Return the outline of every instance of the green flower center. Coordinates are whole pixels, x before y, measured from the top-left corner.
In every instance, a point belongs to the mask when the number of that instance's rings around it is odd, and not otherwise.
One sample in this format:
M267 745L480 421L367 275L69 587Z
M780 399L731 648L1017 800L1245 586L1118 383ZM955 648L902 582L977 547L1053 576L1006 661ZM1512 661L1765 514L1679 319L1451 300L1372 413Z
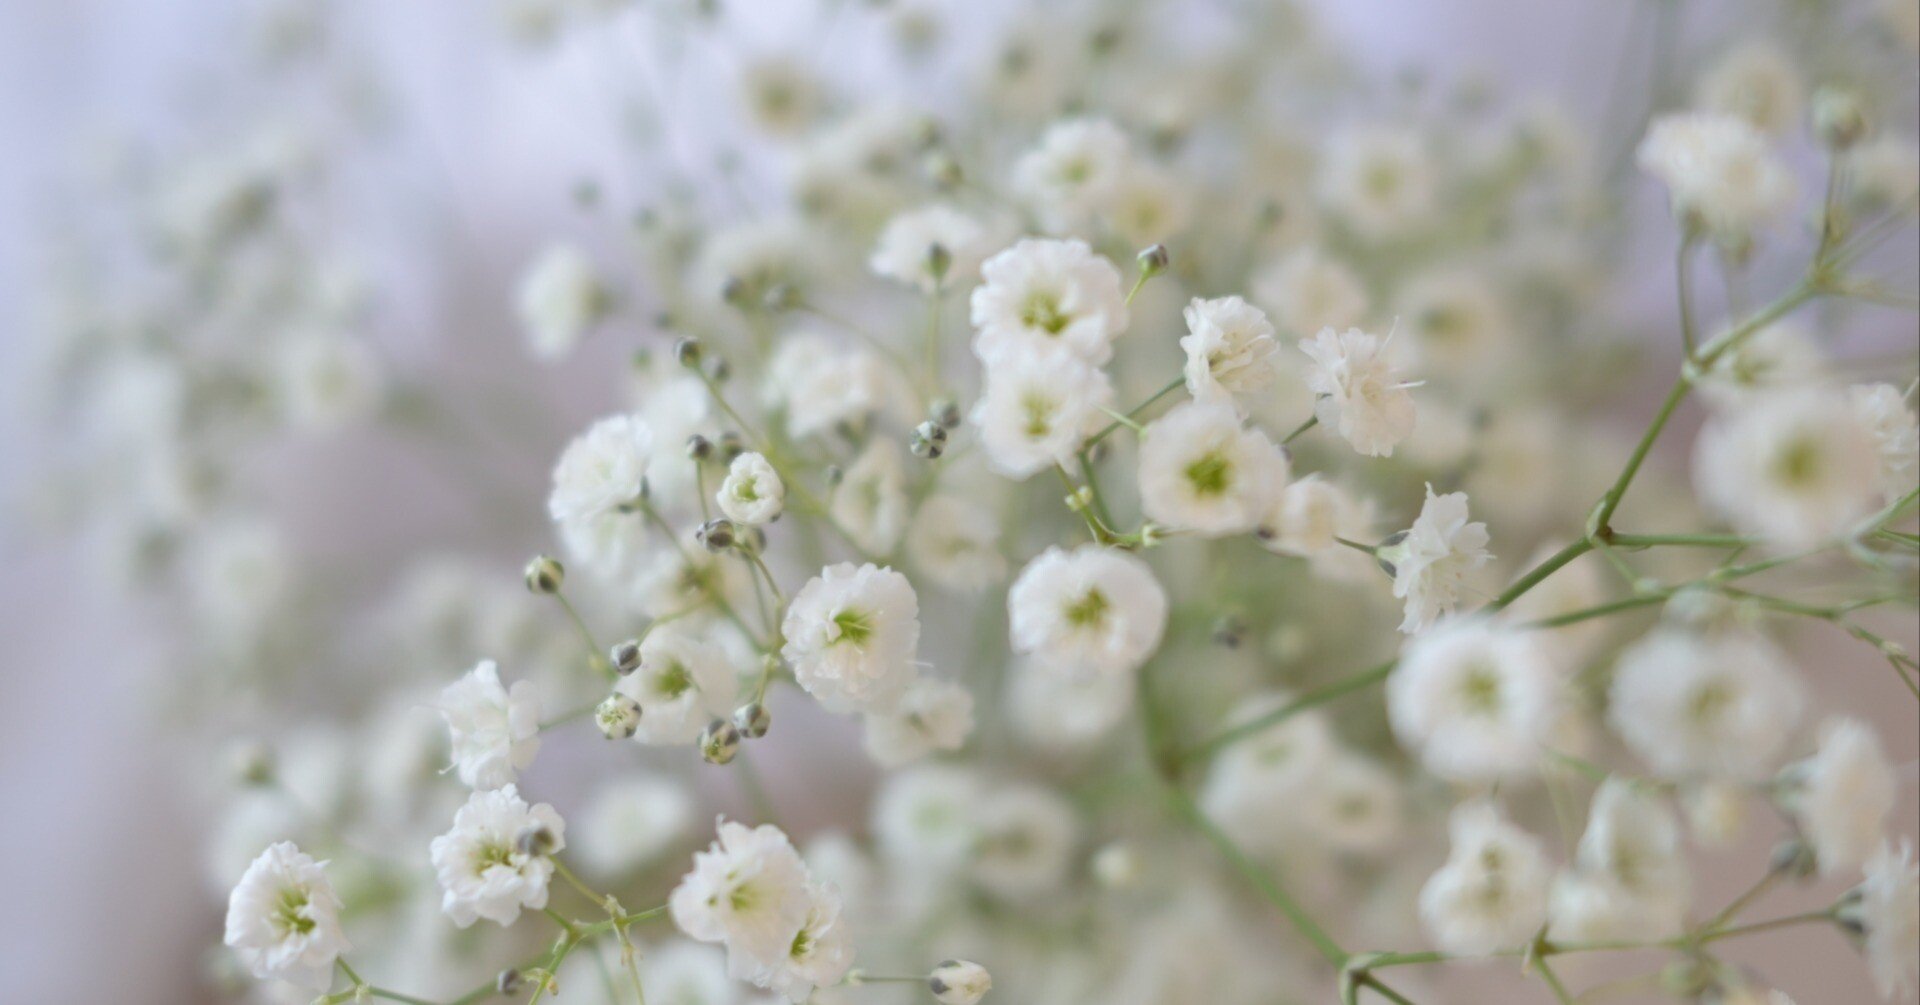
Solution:
M694 683L689 669L680 661L671 661L658 678L657 688L665 696L670 699L679 697L692 689Z
M1090 589L1082 598L1066 607L1064 614L1069 624L1077 628L1082 628L1096 625L1102 621L1110 607L1110 602L1098 588Z
M1030 327L1040 329L1051 335L1057 335L1066 327L1070 320L1069 316L1062 311L1057 300L1052 294L1042 291L1035 291L1029 295L1021 314L1022 321Z
M875 631L872 616L867 612L852 610L843 610L833 614L832 621L839 629L841 641L845 641L857 646L862 645L872 637Z
M316 923L308 914L310 900L306 891L298 887L289 887L281 890L272 918L277 929L284 934L306 935L314 930Z
M1187 466L1184 473L1196 495L1209 497L1223 495L1232 483L1232 463L1219 452L1215 451L1204 455Z

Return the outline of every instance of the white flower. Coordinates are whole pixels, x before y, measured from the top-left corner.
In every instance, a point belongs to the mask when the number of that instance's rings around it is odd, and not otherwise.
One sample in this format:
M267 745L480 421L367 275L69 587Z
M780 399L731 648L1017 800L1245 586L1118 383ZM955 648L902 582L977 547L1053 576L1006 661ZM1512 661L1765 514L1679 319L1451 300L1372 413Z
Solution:
M865 717L865 749L882 767L893 768L923 758L934 751L958 751L973 728L973 698L965 688L954 682L921 676L909 686L895 708L888 712L872 713Z
M1013 167L1013 189L1040 216L1050 231L1058 233L1081 229L1111 206L1131 161L1128 138L1110 122L1099 119L1077 119L1056 123L1048 129L1039 146L1023 155Z
M256 979L281 980L313 992L323 992L331 985L336 959L351 948L340 926L341 903L325 873L326 862L317 862L290 843L282 841L269 846L248 867L229 897L224 939Z
M987 230L980 222L948 206L932 205L894 216L882 232L868 265L874 273L931 293L940 287L967 286L977 280L979 269L989 251ZM945 271L936 277L931 266L934 246L940 247L946 261Z
M915 658L920 632L917 597L907 578L890 568L842 563L825 568L793 597L781 627L786 641L781 654L793 668L797 682L831 712L886 712L894 708L916 675Z
M1341 751L1331 757L1309 787L1300 808L1306 830L1318 842L1337 851L1360 854L1381 852L1403 839L1406 826L1401 779L1367 756Z
M1560 711L1560 682L1552 658L1533 634L1475 617L1447 622L1411 640L1387 682L1387 709L1396 737L1435 774L1454 781L1480 782L1521 775L1533 768L1553 742Z
M1308 821L1300 809L1309 800L1325 770L1339 754L1331 726L1320 710L1306 709L1269 725L1222 750L1211 764L1199 802L1209 817L1249 852L1277 854L1299 838ZM1265 693L1242 699L1224 722L1228 728L1241 727L1288 705L1289 697L1282 693Z
M647 745L675 745L692 743L711 720L729 715L738 691L739 679L725 652L684 623L675 622L657 626L640 641L641 666L616 682L613 689L639 703L643 712L634 739Z
M1243 428L1238 414L1228 403L1193 403L1181 404L1147 426L1141 434L1138 477L1142 512L1150 519L1170 528L1197 532L1204 536L1220 536L1253 531L1286 483L1289 465L1285 454L1260 430Z
M936 494L923 501L908 529L904 545L916 568L937 584L954 591L975 592L1000 579L1006 572L1006 562L999 548L1000 527L992 512L981 502L952 494Z
M1375 239L1393 237L1426 223L1436 208L1438 183L1434 163L1421 137L1414 131L1387 126L1365 125L1346 129L1331 138L1317 177L1316 190L1321 200L1362 236Z
M1889 504L1912 490L1920 479L1920 427L1914 411L1906 406L1905 397L1899 389L1890 384L1855 385L1849 389L1850 403L1858 420L1869 432L1877 448L1878 468L1876 483L1884 500Z
M847 467L828 504L828 515L861 550L872 555L885 555L892 552L906 529L910 503L905 487L906 475L899 446L892 440L876 437L869 442L852 464Z
M964 960L947 960L934 969L929 976L928 984L936 1000L943 1005L976 1005L992 987L991 974L978 963Z
M1393 356L1391 335L1385 339L1352 328L1343 333L1325 327L1311 339L1301 340L1300 349L1313 361L1307 376L1309 388L1316 396L1315 413L1320 422L1334 430L1356 450L1370 456L1391 456L1394 446L1414 430L1415 407L1408 389L1411 385L1401 379Z
M1551 868L1538 839L1502 819L1492 802L1478 799L1455 807L1449 823L1451 850L1447 863L1430 878L1419 894L1419 912L1430 938L1440 950L1457 955L1478 955L1527 945L1546 919Z
M1232 400L1266 389L1276 378L1278 343L1274 337L1274 330L1263 312L1236 295L1212 300L1193 299L1183 312L1189 334L1179 340L1186 357L1184 372L1188 392L1196 401Z
M1872 208L1906 207L1907 215L1913 214L1912 200L1920 191L1920 142L1912 135L1889 134L1871 138L1857 144L1844 153L1853 195Z
M1006 700L1013 725L1027 744L1042 751L1067 751L1088 746L1117 727L1133 707L1137 679L1131 674L1093 674L1072 667L1060 668L1036 659L1022 661L1007 672L1012 676Z
M1596 791L1586 830L1576 852L1574 868L1557 879L1551 895L1552 937L1562 941L1601 941L1667 937L1681 931L1689 899L1689 874L1681 845L1680 828L1670 809L1626 780L1611 776Z
M601 281L591 260L577 248L556 244L545 249L522 276L518 292L517 308L532 351L544 360L565 356L607 313L611 306L611 296Z
M1884 841L1864 868L1864 882L1851 893L1841 915L1857 927L1881 996L1890 1000L1903 995L1910 996L1920 976L1920 871L1915 870L1913 842L1902 838L1897 847Z
M1694 453L1694 483L1700 498L1726 515L1738 528L1759 535L1781 550L1812 547L1843 533L1873 509L1878 495L1879 455L1872 429L1843 395L1813 388L1757 397L1731 413L1715 416L1699 434Z
M969 768L940 764L925 764L887 775L873 801L873 829L878 850L898 869L898 875L911 876L926 873L948 874L961 867L971 853L976 841L978 808L985 792L981 778Z
M1077 823L1069 806L1051 790L1031 784L997 784L988 788L975 821L978 831L972 851L971 877L990 892L1007 899L1030 899L1047 895L1061 887L1077 838Z
M1371 502L1353 497L1346 490L1315 473L1291 483L1273 499L1257 531L1267 549L1280 553L1309 557L1316 572L1334 578L1354 581L1378 575L1377 564L1368 556L1338 544L1336 537L1356 541L1366 540L1372 535L1375 518Z
M1486 382L1488 375L1502 372L1501 362L1511 358L1517 333L1501 298L1481 272L1451 266L1436 269L1405 281L1396 298L1397 316L1407 321L1406 342L1415 353L1415 365L1423 371L1453 374L1464 380Z
M1005 352L986 369L986 388L968 417L978 430L988 464L999 474L1022 480L1047 467L1069 461L1085 439L1109 421L1103 410L1113 403L1113 390L1104 372L1064 347Z
M729 470L717 493L717 502L723 514L734 522L756 527L771 522L780 516L784 504L785 486L772 464L758 452L747 452L736 457L729 466Z
M547 510L554 521L563 525L587 521L611 513L642 496L648 461L654 447L652 429L633 415L616 415L599 420L568 444L554 468Z
M1108 201L1107 220L1113 231L1129 246L1139 248L1168 241L1189 227L1193 210L1193 190L1185 181L1155 165L1136 161L1126 166L1117 187Z
M1468 498L1463 492L1436 496L1429 484L1421 512L1401 542L1379 549L1379 557L1394 568L1393 595L1404 600L1404 617L1399 631L1410 633L1422 631L1453 609L1466 585L1466 574L1485 565L1492 556L1485 550L1489 539L1484 523L1469 521Z
M1696 104L1703 111L1740 117L1762 132L1778 135L1785 134L1800 126L1805 106L1805 85L1791 58L1770 42L1748 42L1726 53L1702 76L1696 88Z
M523 907L537 910L545 906L554 865L549 855L565 847L563 819L546 803L528 806L512 784L499 789L474 792L455 814L452 829L431 841L431 858L443 893L441 909L462 929L482 918L507 926L516 921ZM537 854L521 839L544 830L548 841L544 854Z
M1735 408L1752 402L1755 398L1775 391L1814 384L1826 376L1828 368L1824 355L1808 331L1793 321L1781 321L1759 328L1718 358L1697 383L1703 393L1719 408Z
M1015 653L1030 653L1058 668L1105 674L1129 674L1148 659L1158 647L1167 622L1168 598L1144 561L1124 552L1095 545L1084 545L1069 551L1054 546L1031 561L1012 584L1008 596L1011 644Z
M843 348L827 338L807 331L784 335L766 372L762 401L771 409L784 409L787 432L798 438L814 436L844 425L856 425L886 404L890 393L886 361L873 351L861 347Z
M1795 195L1795 180L1758 131L1744 119L1711 113L1690 112L1669 114L1655 120L1637 150L1637 164L1668 187L1675 216L1696 220L1720 239L1740 244L1755 228L1788 209Z
M1721 776L1733 779L1753 779L1766 774L1784 747L1801 712L1804 689L1783 652L1763 637L1743 630L1704 636L1673 627L1653 630L1620 656L1611 685L1608 718L1613 729L1655 772L1665 777Z
M611 781L595 792L576 821L574 847L585 867L608 879L622 876L650 862L686 836L694 808L691 797L683 786L659 777L643 775Z
M1824 724L1818 749L1813 756L1786 768L1782 773L1784 806L1791 812L1812 849L1821 874L1828 876L1857 869L1881 843L1887 822L1897 800L1897 779L1876 734L1865 723L1849 718L1839 718Z
M971 295L971 322L978 330L973 349L984 362L994 362L1009 350L1062 346L1096 367L1111 359L1113 339L1127 327L1129 317L1118 269L1079 240L1024 239L984 262L981 271L984 282Z
M1273 313L1274 322L1282 330L1295 335L1318 331L1324 328L1343 329L1358 325L1364 321L1369 305L1365 289L1349 268L1312 247L1303 247L1289 253L1256 273L1251 283L1254 298Z
M721 819L717 826L717 838L705 852L695 853L692 868L669 895L669 909L677 928L699 941L725 943L730 953L730 972L739 973L732 960L744 956L743 964L769 967L788 957L795 937L807 922L813 906L806 867L782 830L769 824L753 828Z
M514 783L517 772L531 765L540 746L541 704L530 680L516 681L510 690L501 684L496 663L486 659L441 692L439 708L451 731L451 753L462 783L477 789L494 789Z
M796 1004L808 1001L815 989L838 984L851 968L854 957L851 929L843 916L844 904L842 894L830 884L809 883L807 887L808 908L804 921L790 939L787 951L779 959L759 960L742 953L729 954L729 971L732 976L772 990Z
M373 414L383 389L383 376L378 361L366 345L356 339L335 335L309 334L292 339L281 351L277 373L277 390L290 421L298 427L317 430L330 430Z

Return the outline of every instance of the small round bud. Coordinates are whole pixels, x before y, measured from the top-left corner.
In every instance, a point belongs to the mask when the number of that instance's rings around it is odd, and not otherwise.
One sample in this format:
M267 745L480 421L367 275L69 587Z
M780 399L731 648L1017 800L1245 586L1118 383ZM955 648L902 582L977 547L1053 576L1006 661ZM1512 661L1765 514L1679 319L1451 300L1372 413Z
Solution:
M720 436L718 444L719 458L721 462L729 464L747 450L738 432L731 430L726 430Z
M1238 649L1245 639L1246 625L1238 615L1228 614L1217 619L1212 628L1211 639L1214 644L1229 649Z
M716 358L707 363L706 370L709 379L718 384L725 384L731 378L731 365L726 359Z
M642 708L634 698L616 692L610 695L597 706L594 714L596 723L607 739L629 739L635 734L642 717Z
M699 747L703 758L710 763L720 765L728 764L737 754L741 740L741 732L733 723L720 719L714 719L703 731L699 740Z
M529 591L540 594L555 594L563 585L565 574L562 564L550 556L536 556L525 568L525 581Z
M956 429L962 421L963 415L959 404L950 399L941 399L933 403L930 409L930 418L936 423L948 430Z
M237 783L247 786L261 786L272 782L275 776L276 764L273 749L262 742L249 740L238 743L230 750L228 756L233 778Z
M1813 98L1813 116L1816 135L1831 149L1844 150L1851 147L1864 137L1867 131L1867 118L1858 95L1851 91L1832 87L1821 87Z
M942 962L928 976L928 986L935 999L943 1005L974 1005L982 999L992 987L991 976L985 968L975 962L951 959Z
M757 739L765 736L770 729L771 721L770 714L762 702L755 701L741 706L734 711L731 722L745 738Z
M718 553L731 548L736 542L735 524L724 518L716 518L702 525L696 532L696 537L708 551Z
M543 826L534 826L520 832L515 841L516 850L522 854L533 856L545 856L551 854L557 847L557 838L551 830Z
M522 986L522 976L518 969L508 968L499 972L495 981L495 991L501 995L511 995L517 993Z
M691 459L697 461L704 461L712 457L715 448L712 442L703 435L696 433L689 436L686 445L686 455Z
M691 336L683 336L675 341L673 348L674 359L683 366L690 367L698 366L702 356L700 340Z
M1141 276L1153 276L1165 270L1170 265L1170 254L1163 244L1155 244L1140 252L1137 259L1139 269Z
M1116 889L1130 887L1139 880L1142 872L1142 864L1136 849L1124 842L1115 842L1100 849L1094 856L1091 863L1092 872L1096 880L1106 887Z
M1814 874L1817 864L1813 849L1805 842L1797 838L1791 838L1780 843L1773 851L1770 858L1770 869L1796 879L1804 879Z
M944 452L947 435L946 428L930 420L920 423L912 432L909 445L912 453L916 456L929 460L939 458Z
M953 257L951 251L938 241L928 244L925 256L925 263L928 273L934 280L936 285L943 281L952 265Z

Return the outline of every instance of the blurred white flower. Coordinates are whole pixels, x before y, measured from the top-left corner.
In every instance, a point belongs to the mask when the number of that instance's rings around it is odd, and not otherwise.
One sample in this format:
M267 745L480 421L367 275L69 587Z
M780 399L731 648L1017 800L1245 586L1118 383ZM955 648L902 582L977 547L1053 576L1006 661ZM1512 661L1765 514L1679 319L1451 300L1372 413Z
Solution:
M938 288L967 288L977 281L981 264L990 251L988 230L977 220L948 206L936 204L894 216L883 230L868 267L878 275L931 293Z
M1615 776L1604 781L1595 794L1586 830L1579 843L1572 869L1558 877L1551 893L1551 936L1556 940L1576 942L1663 938L1677 934L1684 925L1691 883L1677 819L1669 808L1631 782Z
M1313 247L1301 247L1255 272L1252 281L1253 298L1273 313L1273 320L1280 330L1297 337L1329 328L1342 331L1365 322L1369 304L1364 286L1348 267Z
M1440 194L1435 168L1427 143L1413 130L1387 125L1364 125L1342 129L1330 138L1316 180L1316 192L1326 207L1341 217L1360 235L1371 239L1395 238L1428 223L1434 214Z
M1038 146L1020 158L1013 168L1013 189L1055 234L1082 229L1112 206L1131 162L1128 138L1111 122L1101 119L1074 119L1051 125Z
M341 335L310 334L294 338L282 348L277 371L276 390L290 422L301 428L328 431L373 415L384 389L384 375L376 358L363 342Z
M1655 120L1637 150L1638 165L1667 186L1676 216L1694 221L1721 240L1738 245L1745 242L1757 228L1787 211L1796 194L1794 176L1771 150L1764 136L1745 120L1722 114L1690 112L1667 114Z
M982 502L954 494L936 494L923 501L908 529L905 542L906 551L917 570L937 584L951 590L967 592L980 591L1006 574L1007 563L999 548L1000 527L992 512Z
M1009 478L1024 479L1052 465L1068 462L1086 438L1108 422L1104 410L1113 403L1113 390L1104 372L1064 347L1009 350L996 356L986 372L986 386L968 418L979 430L980 443L990 467Z
M1258 429L1243 428L1235 408L1223 401L1181 404L1151 423L1140 434L1139 485L1142 513L1165 527L1216 537L1253 531L1286 484L1289 464L1285 453Z
M1906 396L1892 384L1879 383L1853 386L1849 390L1849 399L1856 417L1868 430L1877 448L1878 470L1876 481L1883 499L1889 504L1914 489L1920 482L1920 420L1906 402Z
M996 365L1003 356L1060 345L1094 366L1102 366L1112 357L1113 341L1127 326L1129 318L1118 269L1079 240L1024 239L987 260L982 267L983 283L971 295L971 320L977 330L974 351L985 362Z
M1492 802L1482 799L1462 803L1452 811L1449 826L1451 849L1447 863L1430 878L1419 894L1419 914L1430 938L1441 951L1459 955L1478 955L1525 946L1546 921L1552 868L1538 839L1503 819Z
M613 301L589 256L573 246L558 244L545 248L524 273L518 290L517 309L530 346L537 357L550 360L565 356L573 350L583 336L608 314Z
M1748 631L1729 631L1709 636L1665 626L1649 633L1620 655L1610 690L1607 721L1628 746L1662 777L1682 778L1703 775L1748 781L1765 775L1785 746L1801 713L1805 690L1783 652L1764 638Z
M531 765L540 747L541 703L531 681L519 680L509 689L502 685L495 660L483 660L465 675L442 690L438 707L451 732L451 754L462 783L478 790L496 789L516 782L517 773Z
M1695 90L1696 106L1703 111L1739 117L1765 134L1784 135L1801 126L1806 104L1805 85L1799 69L1789 55L1770 42L1754 40L1729 50L1710 66L1700 79Z
M1809 388L1755 398L1730 413L1715 416L1699 434L1694 451L1694 483L1700 498L1726 515L1740 529L1762 536L1770 546L1784 550L1812 547L1845 532L1874 508L1879 492L1880 457L1873 429L1843 394Z
M784 506L785 486L773 466L761 453L747 452L735 457L717 493L717 504L727 518L737 523L753 526L769 523L779 517Z
M664 778L643 775L610 781L595 791L574 823L574 849L587 869L603 877L617 878L651 862L687 835L695 807L685 787Z
M896 706L891 711L870 713L864 719L865 750L883 767L896 768L938 751L959 750L974 727L972 694L956 682L922 676L909 685Z
M1396 736L1432 773L1457 782L1488 782L1529 774L1553 746L1559 722L1561 681L1547 648L1530 632L1500 626L1481 617L1451 620L1410 640L1387 682L1387 710Z
M1904 838L1896 844L1884 841L1864 867L1864 881L1842 902L1841 917L1858 931L1880 993L1888 999L1911 995L1920 977L1920 870L1916 870L1912 841Z
M1852 718L1837 718L1823 724L1818 750L1809 758L1788 766L1781 774L1781 801L1797 822L1810 847L1823 877L1858 869L1882 842L1887 822L1897 800L1898 786L1893 766L1889 764L1877 735L1867 724Z
M936 967L929 976L928 984L936 1000L943 1005L976 1005L992 987L991 974L978 963L964 960L949 960Z
M1429 484L1422 510L1405 536L1393 544L1381 547L1376 554L1393 569L1393 595L1405 601L1400 632L1413 634L1424 630L1453 610L1466 586L1467 574L1485 565L1493 557L1485 550L1489 539L1484 523L1469 521L1468 498L1463 492L1436 496Z
M633 415L617 415L600 419L567 445L554 469L547 510L554 521L563 525L592 520L640 499L646 486L645 473L654 446L652 429Z
M1157 650L1167 621L1168 601L1147 563L1128 553L1096 545L1084 545L1069 551L1054 546L1032 560L1021 572L1008 592L1011 643L1015 653L1032 654L1052 666L1102 674L1130 674Z
M640 642L640 667L616 681L614 690L638 702L643 712L633 739L644 744L660 746L691 744L711 720L729 715L738 692L738 676L722 650L683 620L655 626Z
M911 504L905 488L906 475L899 447L894 441L877 437L869 441L858 457L844 471L841 481L834 489L828 506L830 518L866 553L878 556L890 554L906 529Z

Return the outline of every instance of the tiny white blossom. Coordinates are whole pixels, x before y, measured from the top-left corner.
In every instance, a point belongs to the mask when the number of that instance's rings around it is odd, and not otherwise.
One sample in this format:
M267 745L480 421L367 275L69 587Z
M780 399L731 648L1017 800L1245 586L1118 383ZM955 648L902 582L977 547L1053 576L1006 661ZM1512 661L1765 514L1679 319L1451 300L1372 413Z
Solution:
M1058 233L1080 229L1109 208L1119 191L1131 160L1128 139L1113 123L1100 119L1074 119L1051 125L1038 147L1023 155L1014 166L1013 188L1040 215L1050 231Z
M1307 376L1309 389L1316 395L1315 413L1321 423L1334 430L1358 452L1371 456L1391 456L1394 446L1413 432L1416 408L1393 358L1391 335L1384 339L1353 328L1341 333L1325 327L1314 338L1301 340L1300 348L1313 362Z
M383 389L383 375L378 360L362 341L339 335L310 334L293 339L282 349L276 374L276 388L290 421L297 427L326 431L370 416L378 405Z
M654 447L652 429L632 415L616 415L599 420L568 444L554 468L547 510L554 521L563 525L593 520L641 497L647 465Z
M1169 241L1188 228L1193 213L1194 191L1186 181L1156 165L1135 160L1126 166L1110 199L1106 217L1113 231L1130 246L1140 248Z
M1878 470L1876 481L1883 499L1889 504L1915 488L1920 481L1920 420L1906 402L1905 395L1892 384L1853 385L1849 390L1850 402L1857 419L1869 432L1877 448Z
M1331 725L1318 709L1305 709L1258 730L1221 751L1211 763L1199 801L1208 816L1250 853L1278 854L1301 839L1308 819L1299 809L1310 801L1324 773L1339 754ZM1241 728L1288 705L1289 695L1270 692L1241 699L1224 722L1227 728Z
M1529 773L1553 744L1560 711L1560 681L1550 654L1531 632L1501 626L1482 618L1464 618L1445 623L1410 640L1387 682L1387 708L1395 735L1435 775L1461 782L1487 782Z
M962 960L947 960L934 969L928 979L929 987L937 1001L944 1005L976 1005L992 987L991 974L978 963Z
M1610 691L1608 720L1616 733L1657 773L1665 777L1718 776L1737 780L1757 778L1768 771L1785 745L1801 713L1805 690L1783 653L1764 638L1749 631L1730 631L1708 636L1677 628L1656 628L1619 657Z
M1911 135L1890 134L1869 138L1846 151L1845 158L1854 196L1871 208L1892 209L1903 207L1909 217L1914 213L1913 199L1920 191L1920 141Z
M1379 575L1377 565L1370 557L1339 544L1336 538L1358 541L1370 539L1374 532L1375 513L1370 501L1358 498L1316 473L1289 483L1272 501L1257 530L1265 546L1274 552L1308 557L1317 573L1353 582Z
M871 555L891 554L906 529L911 504L906 491L906 474L899 446L893 440L877 437L869 442L852 464L848 465L828 504L829 516L859 548Z
M887 361L866 347L844 347L823 336L808 331L784 335L766 371L762 397L768 408L784 410L787 432L800 439L830 432L841 425L857 425L886 405L891 395Z
M1760 535L1779 549L1812 547L1846 531L1874 508L1878 494L1880 458L1873 432L1844 395L1814 388L1756 397L1731 413L1715 416L1699 434L1694 454L1694 482L1700 498L1726 515L1740 529Z
M950 874L962 867L978 841L978 807L984 796L984 782L972 768L930 762L887 775L873 800L873 830L878 851L905 877L925 873Z
M1197 532L1205 537L1251 532L1286 485L1289 465L1286 455L1260 430L1244 428L1231 405L1217 402L1179 405L1147 426L1141 434L1139 481L1141 508L1148 518L1170 528Z
M1772 392L1815 384L1826 378L1829 367L1826 358L1810 332L1792 321L1779 321L1756 330L1718 358L1701 377L1698 387L1717 407L1731 409L1745 405Z
M778 959L759 960L740 952L729 953L729 975L775 992L796 1005L808 1001L816 988L835 986L846 976L855 958L850 923L843 917L844 899L833 885L810 882L806 888L808 907L805 919L790 939L786 953Z
M1380 549L1379 557L1393 567L1393 595L1404 600L1403 620L1399 630L1406 634L1422 631L1453 609L1466 585L1466 574L1486 564L1492 556L1485 550L1489 539L1484 523L1469 521L1468 498L1463 492L1436 496L1429 484L1422 510L1402 541Z
M1579 843L1573 869L1559 876L1551 893L1552 937L1564 941L1598 941L1669 937L1682 929L1689 900L1689 875L1678 824L1672 811L1652 796L1619 777L1610 777L1596 790L1586 830Z
M524 907L537 910L545 906L554 865L549 855L564 848L565 823L549 804L527 805L513 785L472 793L467 802L455 812L452 829L431 841L431 857L442 892L442 910L462 929L483 918L504 926L513 924ZM543 830L549 842L546 855L525 847L522 837Z
M1839 718L1824 724L1816 754L1783 770L1782 802L1793 816L1811 848L1822 875L1829 876L1858 869L1881 843L1899 788L1893 768L1889 763L1877 735L1867 724L1851 718Z
M1108 421L1103 410L1113 403L1113 390L1104 372L1063 347L1005 352L987 369L985 390L968 417L979 430L980 442L990 467L1009 478L1024 479L1051 466L1069 461L1085 439Z
M1088 673L1073 667L1056 667L1038 659L1027 659L1012 667L1006 705L1014 727L1028 747L1050 752L1066 752L1088 747L1118 727L1133 707L1137 683L1135 675Z
M1096 545L1083 545L1069 552L1054 546L1035 558L1022 571L1008 592L1011 643L1015 653L1031 653L1055 667L1104 674L1130 674L1158 649L1168 615L1167 597L1147 564L1132 554Z
M501 684L496 661L484 660L441 692L438 708L450 728L452 757L462 783L477 789L495 789L515 782L517 773L531 765L541 744L539 732L542 707L531 681L517 680L510 689Z
M249 866L229 897L224 940L257 980L281 980L312 992L324 992L332 983L336 959L350 947L340 924L341 903L325 873L326 862L317 862L291 843L282 841L269 846Z
M717 493L717 504L727 518L737 523L753 526L769 523L778 518L784 507L785 486L772 464L758 452L748 452L735 457Z
M842 563L825 568L793 597L781 627L786 641L781 654L793 668L797 682L831 712L888 712L895 707L916 675L915 658L920 632L918 600L907 578L890 568Z
M1208 300L1194 298L1183 312L1189 333L1179 341L1186 356L1184 371L1188 393L1197 401L1225 400L1232 401L1267 388L1276 378L1278 345L1273 328L1263 312L1236 295Z
M1743 243L1755 229L1785 211L1794 199L1796 185L1791 174L1768 145L1764 136L1745 120L1722 114L1690 112L1664 115L1653 122L1637 151L1638 165L1667 186L1675 215L1695 221L1725 242Z
M717 823L717 837L707 850L695 854L692 868L670 894L668 903L674 923L688 936L704 942L723 942L729 951L731 972L739 973L731 959L738 956L746 967L771 967L787 957L812 908L807 869L783 831L769 824L753 828L723 819Z
M968 287L978 279L980 267L989 251L987 230L979 221L946 205L932 205L894 216L883 230L868 264L872 272L930 293L938 288ZM944 256L944 272L936 276L932 268L935 245Z
M1008 900L1029 900L1047 895L1061 888L1079 835L1074 813L1062 798L1049 789L1030 784L1010 783L989 786L975 821L978 831L973 847L970 873L973 880L990 892Z
M938 585L954 591L975 592L1004 577L1007 563L999 547L1000 525L988 507L977 501L952 494L936 494L924 500L907 530L906 549L916 568Z
M532 351L545 360L564 356L608 313L612 298L597 273L591 260L577 248L558 244L545 249L523 275L518 292L518 313Z
M1856 903L1842 907L1842 915L1856 922L1874 978L1884 999L1911 996L1920 976L1920 870L1916 869L1912 841L1902 838L1897 845L1884 841L1864 868L1864 881L1847 899Z
M1298 336L1328 328L1341 330L1357 326L1365 320L1369 304L1364 286L1348 267L1312 247L1304 247L1291 252L1257 272L1252 281L1253 298L1272 313L1274 322L1280 330Z
M987 260L981 268L984 283L971 294L971 320L977 331L973 349L982 360L992 362L1008 351L1061 345L1094 366L1102 366L1112 358L1112 342L1127 326L1129 317L1118 269L1079 240L1024 239Z
M1552 868L1538 839L1503 819L1492 802L1482 799L1461 804L1452 811L1449 826L1451 849L1447 863L1429 879L1419 894L1419 914L1430 938L1440 950L1457 955L1479 955L1526 945L1546 920Z
M639 703L643 712L633 739L647 745L676 745L693 743L708 723L731 712L740 681L724 651L681 621L655 626L640 643L640 667L617 681L613 689Z
M893 768L922 758L936 751L959 750L974 727L973 698L965 688L955 682L929 677L919 677L909 686L894 709L888 712L870 713L865 718L865 749L882 767Z
M1421 136L1410 129L1381 125L1361 125L1343 130L1331 137L1315 183L1319 198L1362 236L1379 240L1394 237L1425 224L1434 214L1438 192L1435 164Z
M1696 88L1696 105L1702 110L1741 118L1761 132L1780 135L1799 127L1805 110L1805 83L1791 58L1772 43L1757 41L1743 44L1720 57L1701 78Z
M642 775L613 781L597 789L575 822L574 847L584 865L599 876L619 878L652 861L687 835L695 806L686 788L665 778Z

